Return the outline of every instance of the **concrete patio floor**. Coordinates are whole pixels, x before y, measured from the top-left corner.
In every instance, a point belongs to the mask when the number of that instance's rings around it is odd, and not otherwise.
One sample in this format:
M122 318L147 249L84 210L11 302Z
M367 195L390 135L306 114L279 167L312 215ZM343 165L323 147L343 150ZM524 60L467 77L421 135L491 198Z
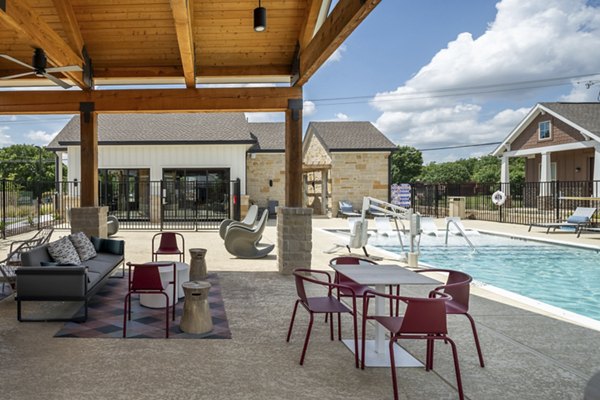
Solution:
M392 399L390 368L355 369L352 355L341 342L330 342L328 326L320 320L316 320L304 367L298 363L308 319L303 309L299 310L291 343L284 341L295 297L293 278L278 274L275 253L262 260L239 260L227 254L217 232L182 232L186 238L186 248L203 247L208 249L206 261L210 271L218 272L232 336L231 340L104 339L53 338L63 323L19 323L16 319L16 306L11 296L0 302L0 356L2 361L1 398L8 399L232 399ZM480 288L472 288L471 313L477 322L486 365L480 369L468 321L462 316L449 316L450 336L457 342L465 394L468 399L582 399L587 380L600 369L600 332L564 321L527 306L503 299ZM457 399L450 347L439 343L436 347L434 371L427 372L422 368L398 368L400 399ZM337 240L320 228L347 227L346 220L313 218L312 269L324 269L332 255L322 253ZM527 234L527 227L478 221L463 221L467 227L575 242L600 246L600 235L585 234L578 240L574 234L544 234L539 229ZM149 261L151 237L157 232L121 231L115 237L126 240L126 261ZM425 354L424 344L419 341L404 341L406 349L423 362ZM263 235L263 242L276 243L276 230L273 220ZM0 252L6 252L8 240L0 242ZM53 240L69 232L56 231ZM348 320L344 324L345 334L350 335ZM372 249L373 254L392 260Z

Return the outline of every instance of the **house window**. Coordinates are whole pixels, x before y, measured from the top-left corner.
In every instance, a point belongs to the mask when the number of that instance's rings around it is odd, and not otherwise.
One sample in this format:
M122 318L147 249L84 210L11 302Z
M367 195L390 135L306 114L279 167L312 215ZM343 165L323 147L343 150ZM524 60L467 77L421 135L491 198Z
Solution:
M543 140L550 140L551 138L551 126L550 121L543 121L539 123L538 136L540 141Z
M550 180L550 181L554 181L553 182L557 180L557 162L551 162L550 175L551 175ZM541 163L539 163L538 166L538 172L539 180L542 181Z

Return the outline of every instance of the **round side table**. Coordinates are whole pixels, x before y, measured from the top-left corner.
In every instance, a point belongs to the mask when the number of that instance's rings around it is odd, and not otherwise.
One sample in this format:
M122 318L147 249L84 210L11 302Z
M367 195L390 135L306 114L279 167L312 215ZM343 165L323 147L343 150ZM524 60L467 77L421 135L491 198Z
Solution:
M185 300L183 309L183 313L180 324L180 328L183 332L196 334L208 332L213 329L212 318L210 312L208 300L208 294L211 284L205 281L191 281L183 283L183 288L185 295Z
M189 248L190 256L190 276L189 274L190 281L196 281L206 279L207 275L207 267L205 257L208 249L200 248Z

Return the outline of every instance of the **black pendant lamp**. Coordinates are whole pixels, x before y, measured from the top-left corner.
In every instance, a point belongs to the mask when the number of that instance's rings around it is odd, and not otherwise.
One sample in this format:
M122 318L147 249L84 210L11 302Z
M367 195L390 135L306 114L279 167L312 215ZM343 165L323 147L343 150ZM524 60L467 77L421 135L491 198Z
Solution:
M261 0L259 0L259 7L255 8L254 11L254 30L257 32L261 32L265 30L266 29L267 13L265 8L261 6Z

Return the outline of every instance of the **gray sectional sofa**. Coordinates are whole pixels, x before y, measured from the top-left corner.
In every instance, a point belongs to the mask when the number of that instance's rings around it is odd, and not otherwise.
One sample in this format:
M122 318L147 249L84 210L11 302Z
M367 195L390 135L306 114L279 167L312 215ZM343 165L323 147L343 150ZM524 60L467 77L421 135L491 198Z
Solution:
M118 267L123 265L124 259L124 241L120 240L106 239L92 237L90 239L96 252L95 256L82 262L78 265L57 265L48 250L48 244L34 248L21 255L22 266L16 270L16 286L17 316L19 321L26 321L22 316L21 301L83 301L85 312L83 317L77 319L86 321L88 313L88 302L91 297L100 290Z

